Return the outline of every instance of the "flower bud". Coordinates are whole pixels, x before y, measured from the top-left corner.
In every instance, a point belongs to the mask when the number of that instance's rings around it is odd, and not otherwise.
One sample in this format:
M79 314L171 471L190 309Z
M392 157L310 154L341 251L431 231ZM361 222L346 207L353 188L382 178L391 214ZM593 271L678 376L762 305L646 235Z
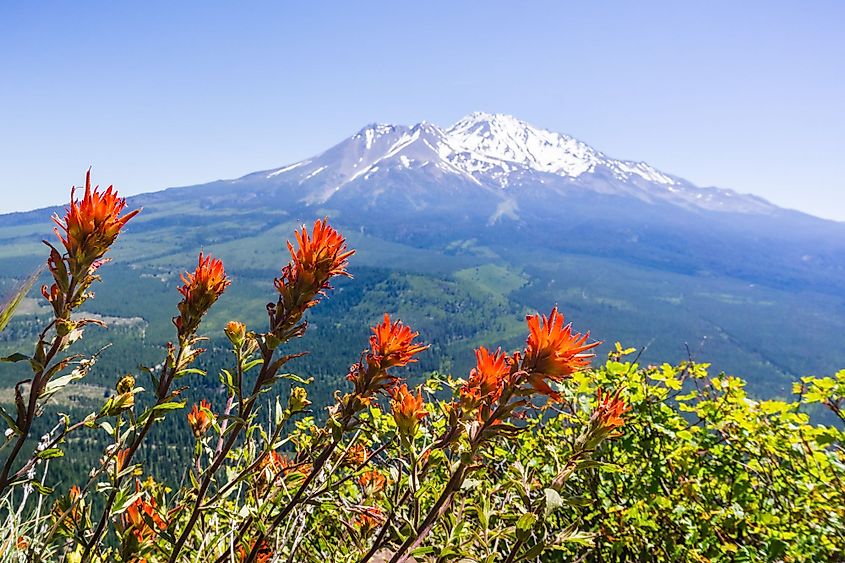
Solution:
M197 267L193 273L186 273L181 276L184 285L178 289L184 298L178 305L179 314L173 321L179 332L180 336L188 336L195 333L199 325L201 319L231 283L227 277L221 260L207 256L200 252Z
M131 374L127 374L120 379L117 384L116 387L117 392L121 394L127 393L131 393L135 386L135 378Z
M235 321L229 321L224 330L227 337L234 346L240 347L243 343L246 337L246 325L243 323Z

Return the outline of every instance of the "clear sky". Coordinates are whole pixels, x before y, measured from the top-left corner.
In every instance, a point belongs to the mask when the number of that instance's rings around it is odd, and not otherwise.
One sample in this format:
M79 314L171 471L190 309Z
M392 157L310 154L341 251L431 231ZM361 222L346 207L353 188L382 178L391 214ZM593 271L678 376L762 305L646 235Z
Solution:
M218 2L214 1L64 2L0 1L0 213L65 202L71 183L81 183L85 169L93 164L95 181L115 184L125 195L231 177L290 163L323 150L372 121L412 124L425 119L444 126L475 110L510 113L533 124L575 136L613 157L644 161L703 186L716 185L761 195L781 205L845 221L845 2L677 2L479 2Z

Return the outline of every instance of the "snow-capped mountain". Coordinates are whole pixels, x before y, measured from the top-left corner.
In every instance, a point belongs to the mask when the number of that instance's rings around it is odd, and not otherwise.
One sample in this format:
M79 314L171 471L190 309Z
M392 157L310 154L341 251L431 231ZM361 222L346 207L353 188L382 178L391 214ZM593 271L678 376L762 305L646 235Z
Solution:
M267 229L283 218L299 222L326 216L349 230L444 252L464 240L496 249L503 244L535 249L539 260L547 250L605 256L678 272L717 272L753 282L841 290L845 289L845 225L777 207L758 197L718 188L703 188L642 162L615 159L570 136L538 128L505 114L472 113L445 129L424 121L413 126L372 124L313 158L237 178L149 194L138 198L139 206L171 208L174 201L185 201L217 216L233 213Z
M354 135L315 157L273 170L252 174L241 179L252 182L262 179L275 186L298 186L299 202L308 205L323 205L341 194L362 197L373 203L389 189L404 189L394 181L399 174L407 184L418 184L424 179L437 185L449 184L453 192L470 185L483 190L496 202L499 217L503 207L511 210L508 216L517 217L519 204L527 193L572 194L587 192L609 195L626 195L645 202L665 202L681 207L730 212L765 214L778 209L759 198L718 188L700 188L681 178L660 171L646 163L614 159L570 136L535 127L509 115L477 112L468 115L446 129L424 121L413 126L378 124L366 126ZM426 199L426 190L411 189L418 204Z
M845 294L845 225L774 206L761 198L716 188L703 188L642 162L615 159L575 138L535 127L508 115L472 113L445 129L424 121L413 126L373 124L312 158L230 180L223 180L134 196L132 205L145 208L145 217L134 227L151 230L174 227L190 236L191 227L232 217L218 236L233 237L240 231L267 232L283 222L304 222L327 216L346 231L441 253L518 253L525 260L542 263L552 253L569 253L632 262L662 271L726 276L774 286ZM5 224L48 219L52 209L4 217Z

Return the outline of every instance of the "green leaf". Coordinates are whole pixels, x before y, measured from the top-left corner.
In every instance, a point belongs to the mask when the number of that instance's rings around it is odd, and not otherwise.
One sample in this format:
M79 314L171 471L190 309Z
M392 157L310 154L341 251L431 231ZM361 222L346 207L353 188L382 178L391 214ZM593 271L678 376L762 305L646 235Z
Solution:
M46 486L41 483L37 481L31 481L30 483L35 490L40 494L45 496L53 493L53 488Z
M0 362L17 362L31 359L27 356L20 353L14 353L10 355L0 358Z
M275 425L277 426L281 425L285 418L284 414L284 410L279 400L278 396L276 396L275 401L275 410L274 417Z
M177 401L170 401L172 402L167 402L156 405L152 407L152 411L172 410L179 409L185 407L186 401L179 402Z
M73 372L67 375L55 378L47 383L42 394L39 398L47 398L51 396L68 384L83 378L86 374L81 371L74 370Z
M516 524L516 527L519 532L527 532L531 530L534 525L537 521L537 516L533 513L529 512L522 515L518 520Z
M180 378L190 374L194 374L202 376L206 375L206 371L196 368L187 368L178 371L175 375L176 378Z
M520 561L534 561L542 554L546 547L545 543L539 542L533 546L527 551L522 554L517 560Z
M0 307L0 331L3 331L11 319L16 309L35 283L43 270L44 266L42 265L32 272L28 278L24 281Z
M0 408L0 416L4 419L11 430L16 434L20 434L21 432L17 425L15 420L8 413L1 405Z
M244 372L250 371L249 370L258 365L263 364L264 360L260 358L244 363L242 370Z
M41 451L37 453L36 457L40 459L48 459L60 457L64 457L64 452L59 448L50 448Z
M118 491L111 511L111 515L117 515L123 512L136 500L143 496L143 491L134 493L128 496L124 491Z

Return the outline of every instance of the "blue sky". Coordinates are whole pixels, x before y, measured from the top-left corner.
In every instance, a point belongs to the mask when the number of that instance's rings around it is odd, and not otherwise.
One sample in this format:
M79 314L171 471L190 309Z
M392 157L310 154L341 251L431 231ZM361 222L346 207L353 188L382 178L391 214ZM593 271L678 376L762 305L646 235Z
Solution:
M115 184L124 195L231 177L292 162L320 151L374 121L412 124L425 119L445 126L474 110L510 113L536 125L573 135L614 157L641 160L702 185L716 185L761 195L774 203L845 221L845 43L843 2L297 2L5 2L0 3L0 163L3 171L1 212L65 202L71 183L81 183L85 169L93 164L95 181Z

